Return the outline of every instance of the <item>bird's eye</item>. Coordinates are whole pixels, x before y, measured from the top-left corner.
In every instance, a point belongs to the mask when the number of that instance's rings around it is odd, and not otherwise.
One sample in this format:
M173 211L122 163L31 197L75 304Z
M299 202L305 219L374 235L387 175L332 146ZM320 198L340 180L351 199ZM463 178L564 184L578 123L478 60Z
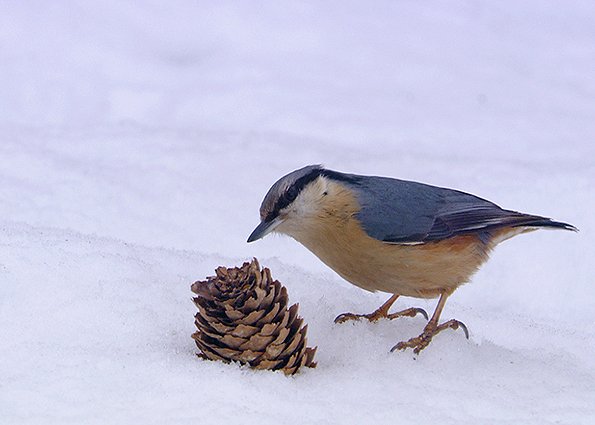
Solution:
M296 187L294 186L293 186L289 188L286 193L286 197L289 203L293 202L296 198L298 194L298 191Z

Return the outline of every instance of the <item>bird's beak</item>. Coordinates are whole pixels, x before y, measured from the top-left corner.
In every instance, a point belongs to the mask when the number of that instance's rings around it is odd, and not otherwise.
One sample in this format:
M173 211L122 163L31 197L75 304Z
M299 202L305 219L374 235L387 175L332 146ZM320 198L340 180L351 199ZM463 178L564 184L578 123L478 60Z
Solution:
M262 238L271 232L283 222L283 219L276 217L275 219L268 221L262 221L254 230L250 235L247 241L249 243L257 240Z

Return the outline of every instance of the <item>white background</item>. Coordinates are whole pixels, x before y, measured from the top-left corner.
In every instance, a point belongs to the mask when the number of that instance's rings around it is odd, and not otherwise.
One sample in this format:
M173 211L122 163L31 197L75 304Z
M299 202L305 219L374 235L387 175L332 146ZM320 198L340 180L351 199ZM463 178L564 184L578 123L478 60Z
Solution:
M213 2L51 2L41 1L0 2L0 423L5 424L229 424L364 424L368 423L465 424L587 424L595 422L595 249L595 24L595 5L590 1L543 2L539 1ZM312 162L345 172L394 176L468 191L515 210L548 216L577 225L581 232L541 231L503 243L469 284L459 289L448 302L442 318L465 321L472 335L468 342L461 332L443 332L416 359L411 352L389 353L390 346L422 332L422 317L391 322L333 324L333 317L345 311L371 312L389 296L365 292L346 283L291 238L271 237L250 245L244 241L258 222L258 207L269 186L282 175ZM194 330L190 283L209 276L218 265L236 266L256 255L286 287L309 327L309 343L318 346L318 367L293 376L198 360L190 335ZM395 308L421 306L432 312L436 301L401 298Z

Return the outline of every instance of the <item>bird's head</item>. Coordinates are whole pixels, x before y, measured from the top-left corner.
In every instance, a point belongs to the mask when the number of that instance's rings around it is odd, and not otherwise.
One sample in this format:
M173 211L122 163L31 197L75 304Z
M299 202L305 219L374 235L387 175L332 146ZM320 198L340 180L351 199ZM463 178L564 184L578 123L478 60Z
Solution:
M291 235L300 230L319 215L323 208L324 200L328 193L328 181L324 176L325 169L319 165L310 165L292 172L281 178L270 188L263 201L260 208L260 215L261 221L248 238L248 242L252 242L261 238L274 231Z

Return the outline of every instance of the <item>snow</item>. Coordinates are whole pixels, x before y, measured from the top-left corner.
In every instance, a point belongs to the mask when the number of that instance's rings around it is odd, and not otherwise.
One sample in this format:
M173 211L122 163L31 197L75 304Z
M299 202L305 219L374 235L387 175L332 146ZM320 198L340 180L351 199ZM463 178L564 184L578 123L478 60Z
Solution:
M482 424L595 424L594 235L595 177L595 6L590 1L546 2L268 2L32 2L0 2L0 356L0 424L246 423L327 424L405 423ZM459 331L442 332L417 358L410 352L388 353L393 344L418 334L425 324L421 316L392 322L333 324L333 318L344 311L371 312L389 297L350 286L292 239L273 236L249 245L244 241L258 222L258 207L269 186L281 175L312 162L342 171L399 177L469 191L512 209L549 216L578 226L581 232L540 231L502 243L470 283L459 289L447 303L443 317L460 319L470 328L470 341ZM294 377L198 359L191 335L194 330L190 284L211 274L218 265L235 266L255 256L285 285L308 325L309 345L318 345L317 369L305 369ZM418 306L432 312L436 301L401 298L395 308Z

